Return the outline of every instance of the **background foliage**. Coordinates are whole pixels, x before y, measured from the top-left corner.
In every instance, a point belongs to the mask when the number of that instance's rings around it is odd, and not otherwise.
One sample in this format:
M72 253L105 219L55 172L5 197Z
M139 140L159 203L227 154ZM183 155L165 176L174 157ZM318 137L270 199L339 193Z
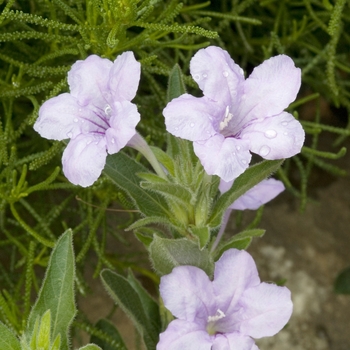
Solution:
M104 176L90 188L82 189L67 182L60 169L63 143L42 139L32 128L40 106L44 101L68 89L66 78L67 72L75 61L94 53L113 60L122 52L132 50L142 65L142 78L136 102L142 117L139 129L153 145L162 146L165 142L163 117L161 113L167 102L166 87L169 73L177 62L185 74L184 79L188 89L198 94L195 83L188 74L189 60L198 49L213 44L228 50L234 60L249 74L252 68L271 56L284 53L292 57L298 67L302 68L303 86L298 98L289 109L302 123L307 134L306 144L301 154L286 162L277 174L290 191L300 198L301 209L305 207L310 176L314 166L342 177L344 171L331 162L346 153L341 144L350 132L350 125L347 118L350 108L349 72L350 68L348 48L350 44L349 27L350 16L349 3L344 0L242 0L205 2L192 0L16 0L0 1L0 260L0 320L17 333L22 332L30 312L31 298L37 294L43 274L41 267L47 266L51 250L61 233L72 227L77 262L76 281L79 293L86 293L87 287L82 277L89 256L95 255L94 276L98 275L104 266L121 272L128 267L157 281L156 275L137 266L132 256L115 255L106 251L106 241L118 244L124 240L121 230L129 225L138 215L133 213L125 213L119 216L117 225L110 225L106 208L117 205L126 209L131 209L129 198ZM319 149L319 136L329 132L336 136L326 149ZM323 119L323 110L325 106L343 117L335 120ZM82 316L75 325L87 329L91 328Z

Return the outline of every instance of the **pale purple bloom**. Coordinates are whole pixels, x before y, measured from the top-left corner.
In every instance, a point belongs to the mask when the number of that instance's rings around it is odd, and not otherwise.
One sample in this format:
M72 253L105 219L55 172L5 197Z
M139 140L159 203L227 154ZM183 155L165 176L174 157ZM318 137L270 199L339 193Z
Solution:
M237 199L228 209L243 210L256 210L261 206L267 203L273 199L282 192L283 192L285 188L282 182L276 179L270 178L262 181L253 187ZM219 187L220 192L223 193L227 191L232 187L233 181L227 182L221 180Z
M200 98L185 94L169 102L163 112L167 130L174 135L194 142L194 150L208 174L217 175L225 181L230 181L238 177L248 166L251 159L250 151L258 154L263 158L272 160L290 157L300 152L305 135L301 125L292 115L283 111L295 99L301 84L301 74L300 69L296 68L291 58L285 55L281 55L270 58L254 69L250 76L245 81L243 70L232 60L227 52L217 47L212 46L201 50L195 54L190 63L190 69L192 77L198 84L204 95Z
M135 128L140 119L136 105L130 102L135 96L140 78L140 64L136 61L132 52L124 52L113 62L95 55L91 55L84 60L76 61L68 73L68 82L70 89L70 93L64 93L45 102L39 110L39 117L33 128L42 136L49 139L58 140L71 139L62 156L63 170L70 182L86 187L95 182L102 172L106 161L107 153L112 154L116 153L127 144L136 132Z
M212 282L204 271L194 266L176 266L171 273L162 277L160 285L160 293L165 305L177 319L173 320L164 332L160 334L160 340L157 346L157 350L258 350L253 339L274 335L281 330L288 321L292 313L291 292L285 287L280 287L273 284L261 283L254 260L247 252L234 249L230 249L224 253L215 265L214 278Z

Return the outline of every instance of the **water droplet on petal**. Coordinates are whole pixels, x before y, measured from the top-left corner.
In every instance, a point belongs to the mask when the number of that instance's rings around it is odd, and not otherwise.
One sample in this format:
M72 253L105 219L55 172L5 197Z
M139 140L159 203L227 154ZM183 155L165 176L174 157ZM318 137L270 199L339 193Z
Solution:
M190 126L192 128L196 125L193 123L191 123Z
M265 145L261 147L259 151L259 154L263 157L268 155L269 154L271 149L267 146Z
M203 74L203 78L207 78L207 74Z
M87 142L86 140L86 145L88 145L93 141L89 140Z
M283 126L287 126L288 124L289 123L285 121L281 123Z
M244 159L240 161L242 162L242 164L246 165L247 163L248 162Z
M236 146L236 148L238 151L242 148L240 146Z
M176 132L179 128L177 127L175 127Z
M107 104L104 109L105 114L108 116L110 115L112 109L111 109L110 105Z
M78 122L78 118L74 118L74 122L77 123Z
M115 139L113 137L111 140L112 145L113 144L115 143Z
M200 75L199 74L195 74L193 77L193 78L195 81L199 81L200 79Z
M80 112L82 112L82 109L80 108L77 110Z
M229 73L226 71L224 71L223 74L224 77L228 77Z
M66 135L69 137L67 138L71 138L73 136L72 132L68 132Z
M287 136L288 134L288 132L284 132L283 135Z
M276 137L277 136L277 132L274 130L270 129L270 130L265 131L264 136L267 138L271 139Z

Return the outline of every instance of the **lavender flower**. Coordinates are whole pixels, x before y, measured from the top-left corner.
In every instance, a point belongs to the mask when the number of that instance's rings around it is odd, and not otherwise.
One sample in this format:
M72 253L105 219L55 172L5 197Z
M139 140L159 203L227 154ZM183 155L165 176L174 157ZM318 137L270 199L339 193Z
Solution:
M84 60L80 60L74 63L68 74L68 82L70 89L70 93L64 93L45 102L39 110L39 117L33 128L42 136L49 139L58 140L70 139L62 158L64 173L71 183L86 187L95 182L100 175L105 165L107 153L111 154L116 153L127 144L136 132L135 128L140 119L136 106L130 102L135 96L140 78L140 64L136 61L132 52L126 52L118 56L114 62L92 55Z
M267 203L273 199L279 194L284 191L285 187L281 181L272 178L268 179L265 179L249 190L236 200L228 209L243 210L249 209L250 210L254 210L258 209L262 205ZM232 187L233 181L227 182L221 180L219 187L220 192L223 193L227 191Z
M281 330L288 321L292 312L292 304L290 292L287 288L261 282L253 259L247 252L231 249L224 253L216 263L213 282L200 268L192 266L176 266L171 273L161 278L160 291L165 307L169 309L177 319L173 320L165 331L160 334L160 340L157 346L157 350L184 350L188 349L215 350L257 350L258 348L252 338L259 338L274 335Z
M194 142L194 150L208 174L217 175L227 182L237 178L248 166L251 159L250 151L258 154L263 158L272 160L290 157L300 152L305 135L300 123L290 114L283 111L295 99L301 83L301 76L300 69L295 67L293 61L288 56L282 55L270 58L254 69L248 79L244 79L243 70L232 60L227 52L217 47L213 46L199 50L193 57L190 64L191 75L203 92L204 96L200 98L185 94L169 102L163 112L167 130L174 135Z

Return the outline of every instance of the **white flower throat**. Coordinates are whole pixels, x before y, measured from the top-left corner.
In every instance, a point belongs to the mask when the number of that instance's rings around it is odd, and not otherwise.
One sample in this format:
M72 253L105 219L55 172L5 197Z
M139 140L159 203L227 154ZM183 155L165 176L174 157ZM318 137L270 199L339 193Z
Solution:
M225 112L224 119L220 122L219 126L219 130L222 131L228 126L228 124L233 117L233 114L231 113L230 112L229 106L227 106Z
M221 319L226 317L225 313L222 310L218 309L217 310L216 314L212 316L208 316L206 329L209 335L215 335L219 330L217 327L216 322L220 320Z

